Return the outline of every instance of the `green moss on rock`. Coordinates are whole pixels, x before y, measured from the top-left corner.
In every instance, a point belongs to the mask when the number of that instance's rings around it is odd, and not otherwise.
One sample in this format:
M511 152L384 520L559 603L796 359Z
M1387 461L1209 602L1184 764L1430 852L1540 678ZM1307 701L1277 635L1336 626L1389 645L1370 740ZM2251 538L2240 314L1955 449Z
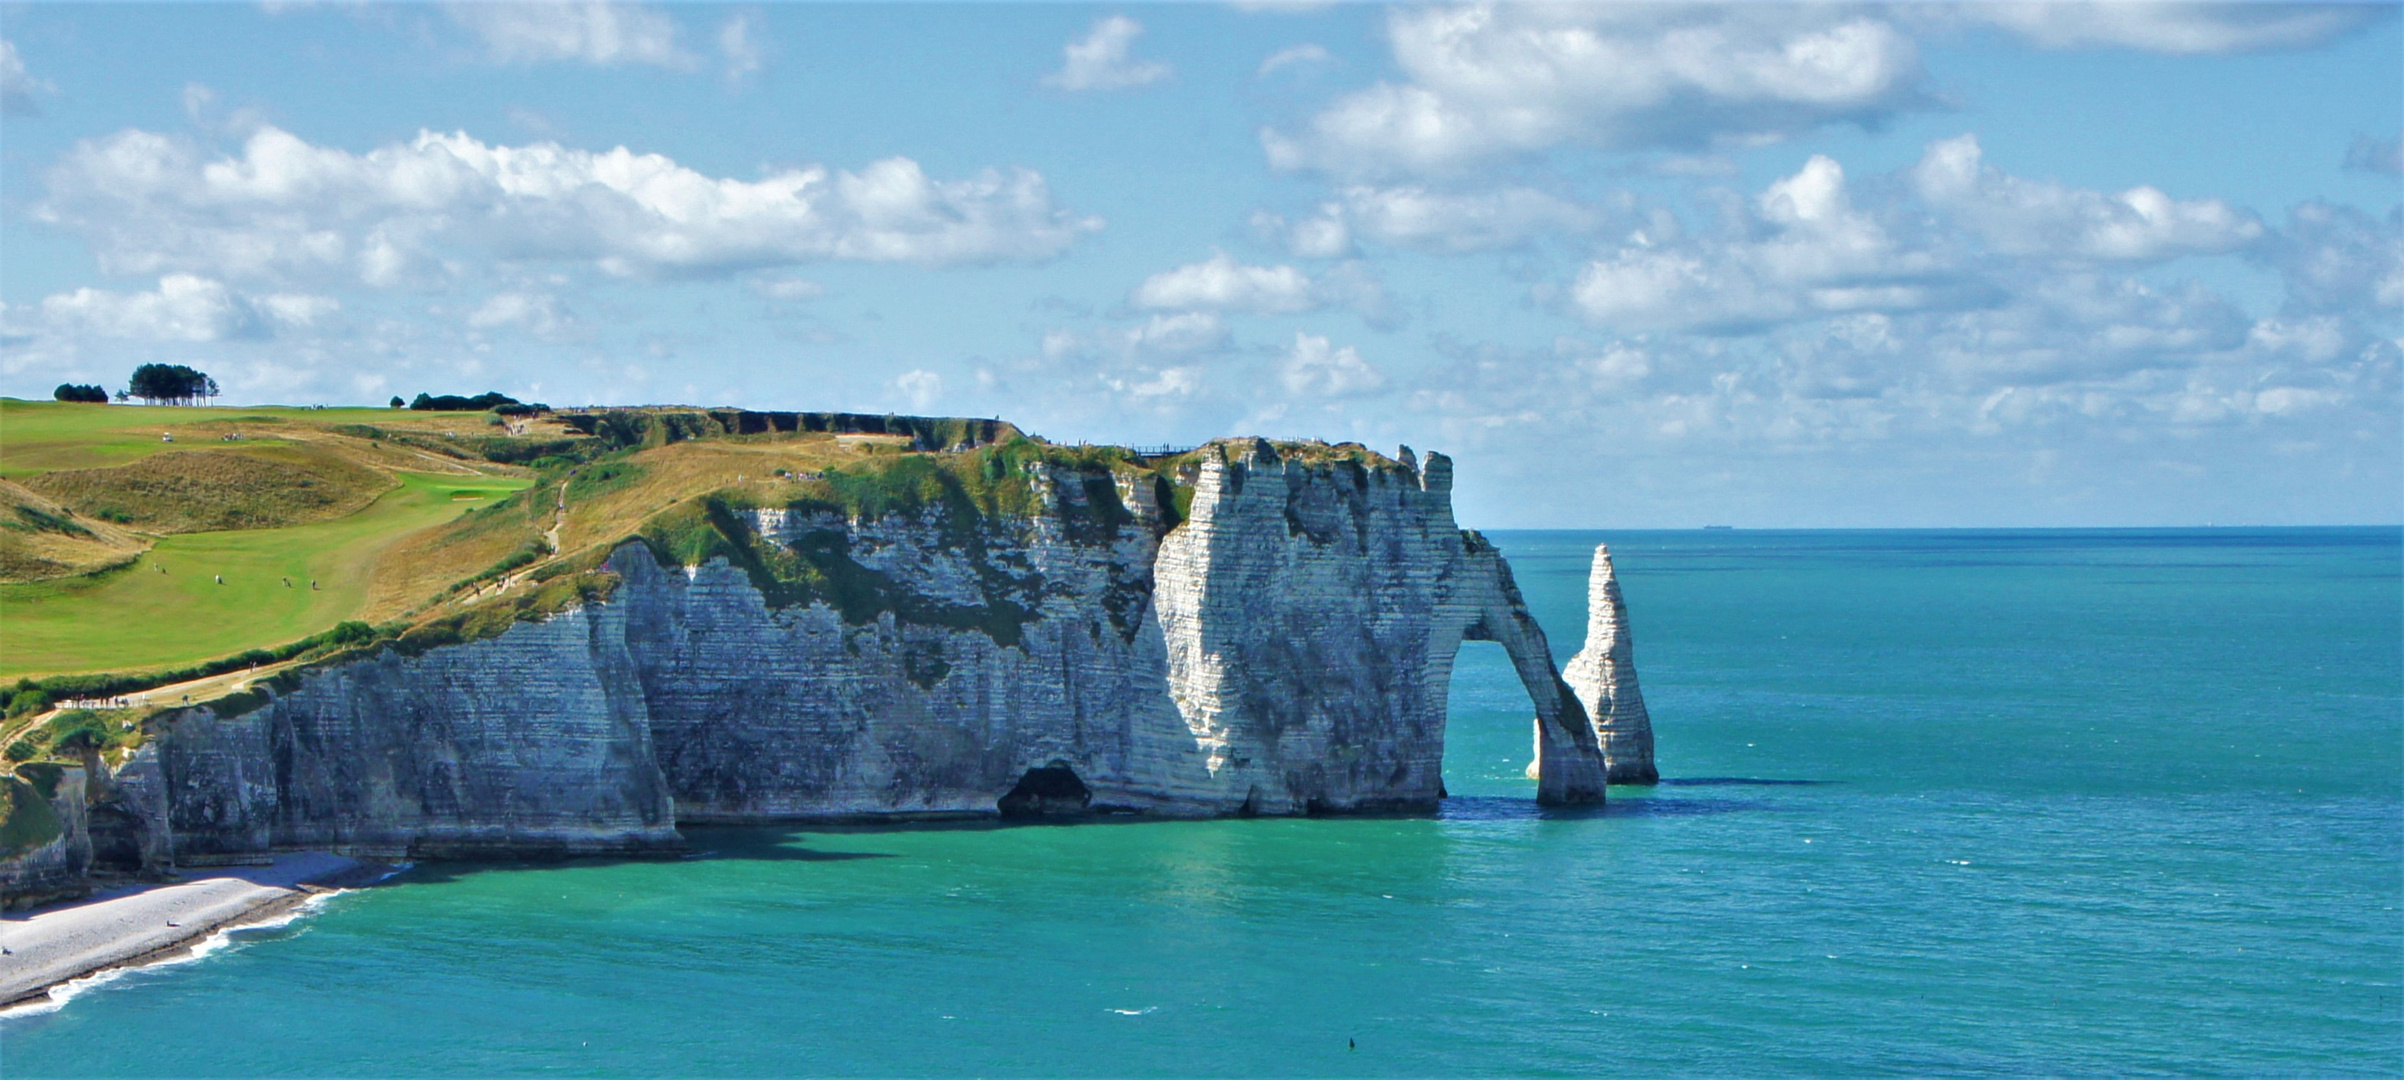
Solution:
M64 824L44 796L30 783L13 774L0 779L0 796L7 804L0 807L0 858L16 858L32 852L58 839L64 833Z

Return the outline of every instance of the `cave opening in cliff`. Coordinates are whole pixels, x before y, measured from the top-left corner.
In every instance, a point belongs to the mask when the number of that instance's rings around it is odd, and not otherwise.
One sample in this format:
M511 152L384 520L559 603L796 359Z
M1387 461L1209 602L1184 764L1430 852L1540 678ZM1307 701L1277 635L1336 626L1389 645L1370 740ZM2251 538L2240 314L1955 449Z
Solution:
M1028 769L1012 789L998 800L997 807L1003 818L1026 818L1085 814L1092 803L1092 792L1065 761L1055 760L1047 765Z

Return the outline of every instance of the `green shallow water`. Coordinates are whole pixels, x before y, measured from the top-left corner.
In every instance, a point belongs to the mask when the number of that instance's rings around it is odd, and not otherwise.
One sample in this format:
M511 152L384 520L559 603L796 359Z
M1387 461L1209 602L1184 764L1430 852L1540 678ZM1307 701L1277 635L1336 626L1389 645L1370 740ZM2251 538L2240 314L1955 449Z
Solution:
M699 830L693 861L500 867L430 864L194 963L133 974L86 992L55 1012L0 1021L5 1074L1263 1074L2063 1072L2395 1073L2404 1062L2404 556L2397 529L2015 532L1613 533L1668 778L1658 789L1617 789L1604 810L1545 815L1529 804L1526 707L1497 648L1472 645L1455 681L1446 809L1434 819L1264 820L925 830ZM1563 658L1579 644L1586 555L1598 533L1496 534Z

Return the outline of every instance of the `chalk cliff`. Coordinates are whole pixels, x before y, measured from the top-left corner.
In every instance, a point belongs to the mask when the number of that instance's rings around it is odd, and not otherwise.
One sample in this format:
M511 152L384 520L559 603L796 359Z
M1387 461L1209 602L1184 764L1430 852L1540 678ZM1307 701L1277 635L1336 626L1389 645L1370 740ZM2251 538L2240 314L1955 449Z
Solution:
M1430 810L1440 798L1445 709L1453 656L1465 638L1501 642L1530 694L1538 732L1541 802L1599 802L1609 762L1577 692L1561 678L1499 552L1452 519L1448 459L1238 440L1183 456L1176 477L1097 465L1026 464L1027 506L1007 514L939 500L868 516L813 503L710 502L680 540L630 539L578 574L582 598L542 617L452 643L390 642L274 680L245 697L162 714L156 737L119 772L123 793L102 843L121 861L225 862L300 847L370 855L466 856L656 851L675 847L677 823L1138 812L1168 816ZM707 557L670 558L678 543Z
M1571 659L1564 674L1591 720L1611 784L1649 784L1658 782L1651 723L1638 683L1626 608L1607 544L1596 546L1589 577L1587 630L1584 648Z
M7 838L16 849L0 859L0 907L22 907L57 899L81 896L89 891L87 875L93 852L86 811L86 774L83 768L52 763L35 763L20 766L11 774L0 774L0 785L6 785Z

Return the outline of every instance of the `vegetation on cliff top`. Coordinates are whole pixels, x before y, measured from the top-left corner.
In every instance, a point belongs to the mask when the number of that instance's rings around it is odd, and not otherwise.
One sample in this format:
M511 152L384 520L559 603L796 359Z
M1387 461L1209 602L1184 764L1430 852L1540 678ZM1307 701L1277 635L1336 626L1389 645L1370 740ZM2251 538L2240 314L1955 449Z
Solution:
M63 832L64 824L46 799L30 782L11 774L0 778L0 800L5 800L5 806L0 806L0 859L14 858L36 850L58 838Z
M975 629L1013 643L1041 597L1041 577L984 557L988 540L1020 536L1045 509L1074 543L1103 543L1140 520L1123 491L1159 508L1151 527L1171 529L1190 513L1193 479L1210 447L1155 457L1116 447L1056 447L994 420L669 408L578 410L534 416L355 409L175 410L8 402L5 409L6 472L35 484L96 494L141 490L142 475L176 477L138 517L155 525L175 518L209 524L192 505L208 477L251 469L254 462L290 464L398 485L360 510L308 525L170 535L130 568L35 585L0 585L12 642L0 674L115 672L46 677L28 686L61 696L118 693L245 668L249 663L319 662L355 648L392 646L411 652L483 637L608 595L618 582L600 566L624 542L639 539L662 563L686 566L721 557L744 569L775 604L824 602L856 624L889 612L907 622ZM929 525L985 577L981 604L937 603L854 558L851 523L901 516ZM1281 443L1277 452L1313 461L1383 462L1362 447ZM749 510L780 509L799 525L788 543L767 543L751 532ZM349 618L372 635L328 643L324 629ZM242 431L241 464L214 443ZM250 481L247 491L289 500L296 494Z

